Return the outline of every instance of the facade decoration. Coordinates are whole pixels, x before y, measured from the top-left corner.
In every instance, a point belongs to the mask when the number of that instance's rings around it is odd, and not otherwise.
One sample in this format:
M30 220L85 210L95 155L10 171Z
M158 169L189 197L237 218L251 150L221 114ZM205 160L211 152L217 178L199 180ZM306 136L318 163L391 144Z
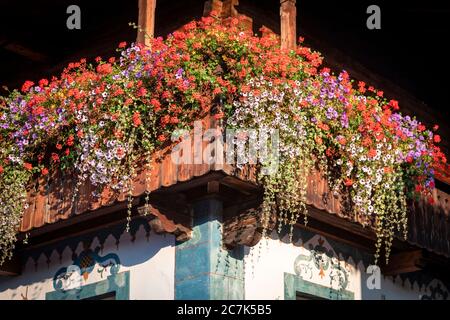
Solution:
M315 244L308 243L308 254L300 254L296 259L294 263L295 274L303 279L313 279L313 277L318 277L323 280L327 279L329 282L329 286L339 291L347 289L349 280L349 267L347 262L341 262L334 252L332 248L328 248L324 246L325 240L320 236Z
M111 276L117 274L120 268L120 260L118 256L112 253L102 256L99 255L100 248L98 246L94 251L88 248L84 250L78 255L75 256L72 265L64 267L57 271L53 279L53 283L54 289L63 292L76 286L80 286L82 281L86 281L88 279L89 275L95 268L97 265L97 271L103 279L108 272Z
M450 292L449 291L445 286L444 284L437 280L433 281L427 286L426 291L429 293L422 295L421 300L447 300L449 297Z

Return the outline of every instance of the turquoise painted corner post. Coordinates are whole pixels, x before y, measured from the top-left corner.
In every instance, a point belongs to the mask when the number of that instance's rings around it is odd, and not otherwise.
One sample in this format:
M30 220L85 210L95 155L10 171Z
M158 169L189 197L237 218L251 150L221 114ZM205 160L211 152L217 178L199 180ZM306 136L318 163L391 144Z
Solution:
M202 300L214 300L218 299L233 300L244 300L244 267L243 262L244 254L243 247L239 246L230 251L222 247L222 222L223 204L221 200L213 197L200 200L193 205L193 235L191 239L183 243L177 243L176 248L175 271L175 299Z

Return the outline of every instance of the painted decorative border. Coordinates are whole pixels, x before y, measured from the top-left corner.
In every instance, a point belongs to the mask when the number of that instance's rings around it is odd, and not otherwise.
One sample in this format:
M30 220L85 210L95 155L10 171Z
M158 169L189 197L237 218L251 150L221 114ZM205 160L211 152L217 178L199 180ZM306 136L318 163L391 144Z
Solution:
M46 295L46 300L81 300L91 298L97 296L115 292L115 296L116 300L129 300L129 296L130 288L129 290L130 276L129 271L128 271L108 276L105 280L83 286L79 289L74 289L66 291L58 291L48 292Z
M86 233L60 241L54 243L46 246L44 248L40 247L27 250L24 255L25 257L25 262L28 258L32 258L37 269L37 263L43 253L45 255L48 265L51 261L51 256L55 250L59 256L60 262L64 251L68 246L74 255L77 248L80 243L90 243L94 241L94 239L98 239L101 253L102 250L107 238L112 235L116 241L116 247L119 248L120 240L121 236L126 232L126 223L119 223L115 225L98 230ZM149 240L151 228L148 219L144 217L139 217L131 221L129 233L131 236L131 241L135 241L137 233L142 226L145 231L147 240Z
M354 293L346 290L337 290L307 281L298 276L294 275L295 274L284 273L284 296L285 300L296 300L297 293L304 293L326 299L331 300L354 300Z

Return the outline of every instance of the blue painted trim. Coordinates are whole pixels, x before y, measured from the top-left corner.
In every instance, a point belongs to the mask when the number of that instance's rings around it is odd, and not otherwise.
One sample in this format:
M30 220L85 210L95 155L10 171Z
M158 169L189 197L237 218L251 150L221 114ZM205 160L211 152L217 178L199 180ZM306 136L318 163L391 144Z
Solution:
M354 300L354 293L346 290L337 290L318 284L307 281L298 276L288 273L284 273L284 290L285 300L296 300L297 293L303 293L325 299L330 300Z
M107 277L107 279L94 283L85 285L78 289L73 289L65 291L58 291L48 292L46 295L46 300L79 300L91 298L93 297L110 293L115 293L116 300L129 300L130 288L129 289L130 275L129 271L120 273L111 275Z

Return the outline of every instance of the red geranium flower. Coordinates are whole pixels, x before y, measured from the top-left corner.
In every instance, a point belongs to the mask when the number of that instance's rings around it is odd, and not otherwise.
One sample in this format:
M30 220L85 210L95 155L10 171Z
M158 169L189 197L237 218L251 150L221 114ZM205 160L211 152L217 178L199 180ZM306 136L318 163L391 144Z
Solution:
M370 158L374 158L377 154L377 150L373 149L370 149L368 153L367 154L368 157Z
M59 162L59 155L55 153L52 153L51 157L54 162Z
M47 79L41 79L39 82L39 86L42 87L43 87L47 86L49 82L48 81Z
M48 174L49 173L48 169L44 167L44 168L41 169L41 174L44 176Z
M433 138L433 139L435 143L439 143L441 140L440 136L439 135L435 135Z
M108 74L112 72L112 67L110 63L105 63L98 66L97 65L97 69L96 69L99 74Z
M27 170L29 171L32 170L33 167L31 163L27 163L27 162L23 164L23 167Z
M152 98L150 101L150 104L154 107L154 111L157 112L161 109L161 105L159 101L156 99Z
M142 123L140 116L140 113L139 112L135 112L132 117L133 123L135 127L137 127L141 125Z
M120 42L118 47L121 48L125 48L127 44L127 42L123 41L124 42Z
M1 175L4 171L4 169L1 165L0 167L0 173Z
M23 85L21 90L25 93L29 91L30 89L34 84L34 82L30 81L27 80Z
M74 143L74 136L72 135L70 135L67 140L66 143L68 146L72 146Z
M42 106L38 106L32 110L32 114L35 115L40 115L44 113L44 107Z
M399 109L399 105L397 100L390 100L389 104L394 110L398 110Z

